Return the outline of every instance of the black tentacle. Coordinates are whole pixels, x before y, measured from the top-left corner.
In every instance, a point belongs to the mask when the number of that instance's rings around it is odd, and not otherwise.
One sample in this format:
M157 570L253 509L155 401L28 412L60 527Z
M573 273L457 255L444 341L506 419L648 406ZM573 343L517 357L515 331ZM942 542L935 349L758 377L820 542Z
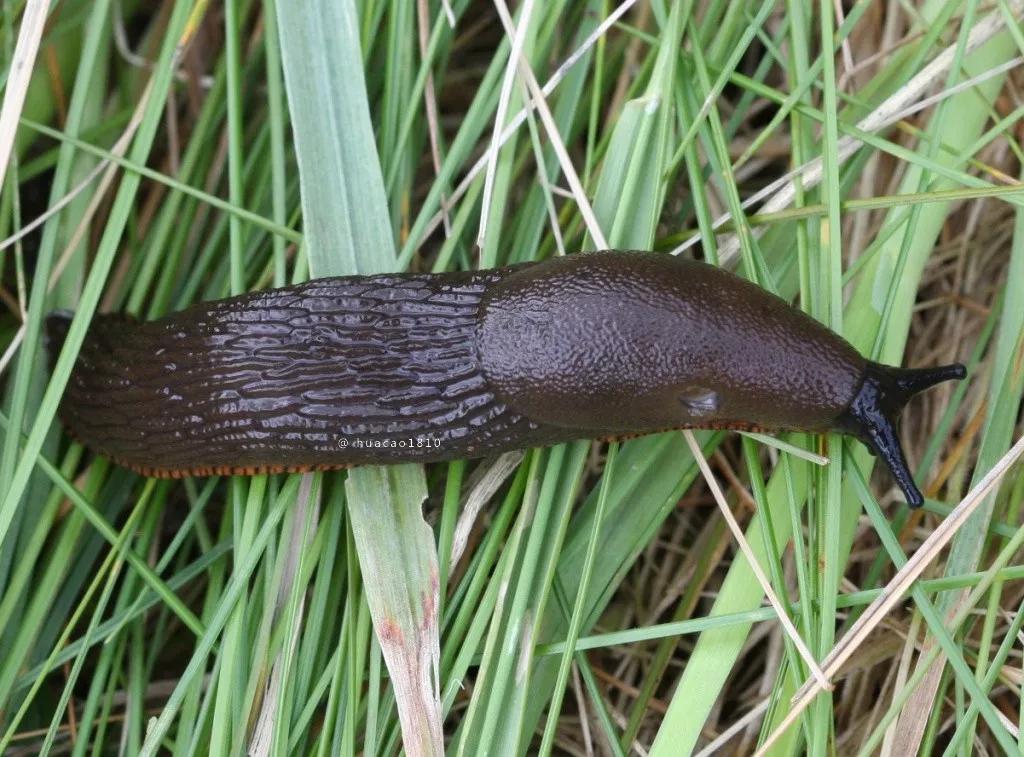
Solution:
M967 376L964 365L956 364L924 369L903 369L870 362L865 370L864 381L840 422L842 429L856 436L884 461L904 494L910 507L915 508L923 504L924 498L913 479L900 444L897 432L897 420L905 405L913 395L947 380L961 380Z

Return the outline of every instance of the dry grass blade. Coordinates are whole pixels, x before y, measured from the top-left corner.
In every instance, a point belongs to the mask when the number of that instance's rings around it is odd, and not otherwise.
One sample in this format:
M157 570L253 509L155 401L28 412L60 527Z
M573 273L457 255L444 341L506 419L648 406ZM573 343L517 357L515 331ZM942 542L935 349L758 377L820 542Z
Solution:
M694 757L710 757L718 753L724 746L729 741L742 731L753 723L766 712L770 703L770 699L765 699L740 718L705 747Z
M822 688L830 688L829 681L795 627L771 586L770 582L760 566L741 528L733 515L700 447L691 431L683 430L683 435L727 523L767 598L774 609L783 628L808 666L814 678Z
M567 150L559 135L555 122L534 74L523 59L522 68L527 86L532 96L531 101L537 108L549 139L572 191L573 196L586 225L588 232L600 248L607 248L608 244L577 173L572 163Z
M110 161L103 161L92 168L85 178L63 196L60 200L30 222L24 225L11 235L0 241L0 252L13 245L18 241L24 238L43 225L47 220L56 215L67 206L88 187L107 166ZM60 274L58 270L52 278ZM123 154L123 150L118 154Z
M107 192L117 174L117 166L104 161L94 167L83 181L63 198L52 211L47 212L0 244L0 252L7 245L15 242L68 204L100 174L104 174L90 201L88 208L74 232L64 251L55 265L48 284L48 292L53 290L68 261L87 231L95 213L105 201ZM25 327L23 322L0 358L0 375L3 375L24 339ZM138 121L134 119L128 130L122 136L114 147L118 154L122 154L126 150ZM136 116L141 116L141 110L137 110ZM22 319L27 314L23 310Z
M88 232L94 218L106 200L106 194L118 173L119 166L111 160L101 160L81 185L81 189L96 176L102 173L100 181L89 202L87 209L83 214L55 265L48 285L50 290L54 288L61 274L69 262L71 257ZM146 86L127 126L110 149L111 156L124 157L142 121L146 105L152 93L152 79ZM66 198L69 202L79 190L77 186Z
M545 97L551 94L568 72L629 9L635 4L638 0L625 0L601 23L571 55L567 57L540 90ZM502 132L496 146L492 144L470 169L449 198L449 206L463 197L475 179L493 158L494 151L506 142L526 120L529 112L536 105L532 97L530 102L513 117ZM443 209L433 216L423 232L424 237L429 236L443 220L444 214ZM508 18L507 6L503 17Z
M454 570L465 550L469 540L469 536L482 508L510 475L516 470L524 455L520 450L503 454L491 464L484 466L484 474L475 481L461 508L461 512L454 533L449 561L449 571Z
M281 697L287 676L288 664L294 657L302 630L302 623L293 623L290 628L289 638L279 651L275 660L255 728L249 746L248 754L257 757L272 754L275 734L275 722L280 716ZM294 521L295 525L289 539L284 571L275 603L277 614L285 610L294 584L298 576L302 556L310 550L320 507L319 497L322 490L317 486L315 497L311 496L300 499L296 504ZM303 474L303 489L314 491L314 474ZM297 615L302 617L307 597L304 592L298 599Z
M518 62L519 72L531 95L529 107L538 111L546 133L559 161L560 166L568 181L574 198L590 234L600 248L607 248L608 244L602 231L563 141L545 98L544 90L540 86L527 60L520 49ZM512 21L507 4L502 0L496 0L495 4L507 33L511 33ZM484 208L488 204L485 197Z
M96 215L105 202L107 193L118 173L118 165L111 160L103 159L93 168L82 182L60 200L54 207L55 211L67 205L98 176L102 176L96 189L90 198L88 206L72 233L63 251L55 263L48 285L48 292L53 290L75 251L85 237ZM111 148L110 152L114 157L124 157L142 120L144 109L152 90L152 80L147 85L131 118L125 129ZM0 244L0 252L9 243L13 243L26 231L50 217L53 211L46 211L40 218ZM5 371L10 356L5 354L0 360L0 376ZM20 342L20 335L15 341ZM24 328L19 329L19 335Z
M916 102L891 116L888 124L897 123L929 107L960 93L978 86L988 80L1002 75L1024 63L1024 56L1019 56L965 80L934 95Z
M502 131L512 94L516 71L521 58L527 30L530 24L533 7L533 0L526 0L522 8L520 24L516 27L511 18L507 18L508 10L500 0L496 4L502 16L506 32L511 39L510 54L501 88L494 125L488 164L485 180L477 244L478 248L483 249L485 245L485 236L487 228L499 152L502 142Z
M837 644L823 662L822 669L827 677L831 678L863 643L870 633L885 617L929 564L933 561L1014 464L1024 455L1024 437L1021 437L938 527L930 535ZM820 680L808 679L794 695L792 708L786 718L765 742L757 754L764 754L801 714L822 689Z
M739 432L743 435L760 443L778 450L792 455L798 458L820 466L826 465L830 462L830 458L824 455L818 454L789 443L770 435L757 432Z
M15 50L9 68L10 75L6 83L5 95L0 113L0 187L3 184L20 117L35 64L49 8L49 2L45 0L27 0Z
M878 131L902 119L927 90L946 74L958 54L966 54L986 43L1002 30L1006 20L1000 11L995 11L984 18L971 30L964 51L959 51L959 45L955 42L947 47L907 83L856 124L856 128L865 132ZM777 180L743 202L743 208L749 208L768 198L758 213L771 213L780 211L790 206L796 197L798 177L801 191L805 191L821 182L823 175L822 159L818 157ZM721 243L719 254L722 265L729 266L739 251L739 238L735 235L731 235ZM841 164L861 148L862 143L854 137L846 136L839 140L837 163ZM701 242L703 238L699 233L674 249L672 253L677 254ZM1013 0L1009 5L1014 15L1019 15L1024 7L1024 0ZM712 227L717 229L732 219L728 212L715 219ZM943 93L941 99L951 96L961 90L955 88Z
M440 119L437 103L434 76L432 72L427 75L423 95L430 145L431 158L435 176L441 174L440 133ZM429 8L427 0L417 0L418 39L421 58L426 61L428 55L430 28ZM443 194L440 201L441 203L446 237L451 235L451 225L447 197ZM450 23L454 27L454 18L449 14ZM451 15L451 10L446 3L445 10Z

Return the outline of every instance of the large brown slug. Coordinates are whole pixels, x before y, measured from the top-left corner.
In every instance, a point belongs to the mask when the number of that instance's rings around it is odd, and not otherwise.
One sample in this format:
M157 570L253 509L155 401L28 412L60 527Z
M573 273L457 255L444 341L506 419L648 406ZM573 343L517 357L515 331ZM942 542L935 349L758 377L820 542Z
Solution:
M966 376L962 365L908 371L867 361L846 341L800 311L749 282L710 265L652 253L607 251L477 272L336 277L202 304L145 324L118 316L96 317L65 392L60 412L70 433L92 449L143 474L170 477L336 468L355 465L456 459L583 438L620 437L676 428L836 431L855 435L885 461L912 507L924 501L906 466L894 424L908 397L939 382ZM47 321L52 350L58 348L67 330L68 314L53 314Z

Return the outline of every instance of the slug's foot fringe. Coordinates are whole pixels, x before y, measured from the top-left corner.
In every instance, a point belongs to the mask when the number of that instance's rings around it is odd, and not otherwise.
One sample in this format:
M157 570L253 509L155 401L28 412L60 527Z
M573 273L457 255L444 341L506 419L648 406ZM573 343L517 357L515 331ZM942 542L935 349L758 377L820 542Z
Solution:
M939 383L949 380L961 380L966 377L966 369L960 364L921 369L902 369L870 362L866 369L863 383L840 422L844 430L856 436L884 461L905 496L909 507L916 508L923 504L924 498L913 479L900 444L896 427L898 418L908 400L914 395Z

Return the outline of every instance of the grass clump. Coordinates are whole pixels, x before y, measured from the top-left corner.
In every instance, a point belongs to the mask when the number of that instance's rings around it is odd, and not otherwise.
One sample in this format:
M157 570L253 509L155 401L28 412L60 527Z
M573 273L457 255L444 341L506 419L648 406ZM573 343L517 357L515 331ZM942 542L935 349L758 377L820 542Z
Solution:
M0 230L5 264L0 282L4 436L0 454L0 750L10 753L175 753L428 754L681 754L714 747L731 753L824 754L1009 752L1019 748L1023 476L1016 460L1024 370L1024 227L1019 175L1021 3L852 4L840 17L834 4L686 2L355 2L122 3L10 1L3 16ZM195 302L318 276L387 270L454 270L493 266L604 246L674 251L730 267L831 325L873 360L915 366L965 361L972 378L916 399L903 418L903 440L928 504L911 514L862 446L835 436L786 435L778 441L721 433L661 434L612 445L579 442L508 458L324 475L149 482L96 458L60 435L54 422L61 393L93 313L118 309L148 319ZM721 516L691 449L704 456L780 604L773 609ZM42 353L42 315L57 306L76 310L65 348L50 368ZM402 604L404 628L423 631L403 647L380 633L383 617ZM909 593L861 637L856 634L895 587ZM822 669L836 689L790 703ZM787 633L777 613L786 612L802 643Z

